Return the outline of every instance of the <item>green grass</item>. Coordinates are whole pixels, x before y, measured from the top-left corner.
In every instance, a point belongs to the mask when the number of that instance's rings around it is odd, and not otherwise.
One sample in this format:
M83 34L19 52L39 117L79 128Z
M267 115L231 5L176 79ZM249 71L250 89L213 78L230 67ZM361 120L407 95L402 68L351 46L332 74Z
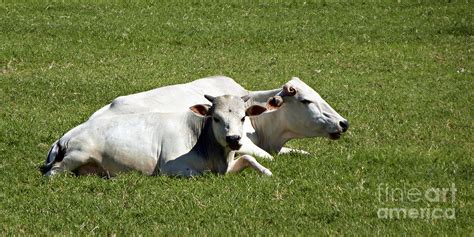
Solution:
M19 3L0 3L0 181L0 221L3 235L18 234L32 235L73 234L216 235L398 234L472 235L474 210L473 110L474 94L474 41L473 4L465 1L373 1L242 4L237 1L225 3L176 2L162 3L62 3L58 1ZM281 155L273 162L262 161L275 175L271 178L262 177L250 170L237 175L223 176L208 175L194 180L124 174L111 180L65 175L50 179L42 177L36 167L44 161L50 145L65 132L84 121L95 111L118 96L219 74L230 76L251 90L276 88L296 75L314 88L335 108L352 123L350 130L341 140L309 139L290 141L290 146L311 151L311 156ZM433 188L447 188L454 184L458 190L454 202L430 202L425 197L417 202L406 200L379 201L378 187L382 183L392 188L426 190ZM384 207L411 208L456 208L456 219L379 219L376 210Z

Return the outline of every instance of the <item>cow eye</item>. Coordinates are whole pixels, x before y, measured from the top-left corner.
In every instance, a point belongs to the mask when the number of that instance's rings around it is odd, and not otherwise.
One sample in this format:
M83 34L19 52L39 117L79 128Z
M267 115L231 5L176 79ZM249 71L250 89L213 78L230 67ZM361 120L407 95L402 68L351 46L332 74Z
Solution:
M214 117L213 116L213 120L217 123L221 122L220 121L218 118Z
M244 116L241 120L243 123L245 121L245 117Z
M312 102L310 100L304 99L300 101L302 102L301 103L305 104L309 104Z

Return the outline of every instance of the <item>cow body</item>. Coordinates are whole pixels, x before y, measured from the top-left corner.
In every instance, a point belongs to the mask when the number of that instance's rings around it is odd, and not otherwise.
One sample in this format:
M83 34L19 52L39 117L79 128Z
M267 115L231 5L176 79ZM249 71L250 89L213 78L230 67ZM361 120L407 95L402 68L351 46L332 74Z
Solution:
M224 76L214 76L193 81L189 83L173 85L157 88L152 90L138 93L125 96L121 96L113 100L111 104L106 105L94 113L90 118L111 116L123 114L155 112L167 113L174 112L187 111L189 107L199 104L209 103L203 95L219 96L226 95L245 96L249 92L232 79Z
M101 175L112 176L120 172L135 170L148 175L162 174L167 175L190 176L199 175L207 171L223 174L230 171L239 171L249 165L267 175L272 173L248 156L243 156L244 161L234 160L234 150L240 147L238 143L242 134L242 125L240 120L245 116L244 103L240 98L226 96L217 98L208 117L201 111L200 117L194 112L189 111L170 113L139 113L99 117L91 119L68 132L54 145L46 162L49 167L45 172L47 176L66 171L73 171L79 174L90 173L96 173ZM234 164L242 166L238 170ZM208 108L202 105L200 109ZM233 140L228 138L239 137Z
M131 113L162 112L173 112L186 110L190 105L203 102L203 93L218 96L222 94L230 94L238 96L249 95L250 99L246 105L265 105L268 100L276 96L279 97L281 109L253 118L248 118L244 124L245 135L242 139L242 147L238 152L244 154L254 154L271 160L272 156L268 153L283 153L291 151L305 152L283 147L285 143L291 139L313 137L328 137L334 139L338 139L342 133L348 129L348 121L341 116L315 91L298 78L294 78L285 84L282 88L264 91L247 91L232 79L224 76L216 76L201 79L185 84L181 84L159 88L145 92L120 97L93 114L90 118L103 117ZM295 94L283 93L285 88L294 90Z

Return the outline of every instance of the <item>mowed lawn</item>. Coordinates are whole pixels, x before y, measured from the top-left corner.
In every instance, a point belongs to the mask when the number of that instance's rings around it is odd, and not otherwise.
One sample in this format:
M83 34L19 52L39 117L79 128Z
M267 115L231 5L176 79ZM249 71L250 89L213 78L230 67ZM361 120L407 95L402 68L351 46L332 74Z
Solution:
M242 3L235 1L224 3L189 1L161 3L97 3L93 2L63 3L59 1L15 3L0 3L0 213L1 235L21 234L30 235L113 235L228 235L405 234L473 235L474 209L473 106L474 98L474 30L472 1L353 1L349 3L328 1L288 3ZM319 92L351 125L349 132L338 141L319 138L293 140L287 145L309 151L311 155L277 155L273 162L259 160L275 174L272 178L262 177L252 170L229 176L208 175L191 179L148 177L135 173L124 174L112 179L63 175L50 179L42 177L37 167L43 163L51 144L70 129L83 122L95 111L116 97L177 83L183 83L211 75L225 75L233 78L247 89L258 90L278 88L295 75Z

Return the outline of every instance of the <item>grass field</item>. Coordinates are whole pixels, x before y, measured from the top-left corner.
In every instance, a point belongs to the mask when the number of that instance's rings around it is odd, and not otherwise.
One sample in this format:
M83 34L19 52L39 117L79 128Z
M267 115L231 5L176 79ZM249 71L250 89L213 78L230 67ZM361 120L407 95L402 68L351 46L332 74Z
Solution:
M347 3L330 1L290 3L242 3L235 1L224 3L179 2L159 3L62 3L58 1L19 3L0 3L0 211L1 235L19 234L32 235L70 234L129 235L221 235L406 234L474 235L474 155L474 109L474 40L473 3L468 1L403 1L351 1ZM290 141L289 146L310 151L312 155L279 155L274 162L260 161L275 174L271 179L249 170L237 175L223 176L208 175L194 179L143 176L136 173L127 174L108 180L95 177L78 177L64 175L51 179L42 177L36 167L44 161L51 143L116 97L218 74L230 76L250 90L278 88L295 75L317 90L351 125L349 132L338 141L316 138ZM397 208L419 213L399 217L383 215ZM421 217L420 212L426 209L433 213ZM436 192L444 188L450 188L448 192Z

